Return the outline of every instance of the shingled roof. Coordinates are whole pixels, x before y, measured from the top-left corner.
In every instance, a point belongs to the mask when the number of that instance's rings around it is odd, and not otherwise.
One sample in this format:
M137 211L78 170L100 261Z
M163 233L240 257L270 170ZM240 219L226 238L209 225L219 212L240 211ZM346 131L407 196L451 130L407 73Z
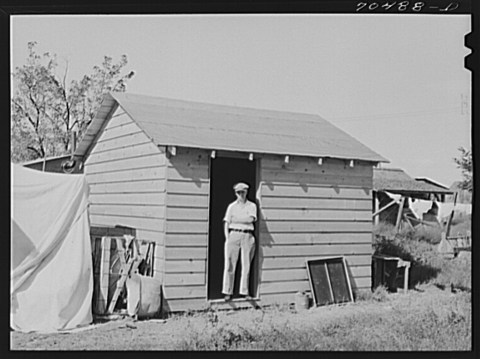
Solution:
M385 158L376 153L351 136L317 115L217 105L122 93L111 93L106 95L99 111L87 130L75 153L78 157L85 155L101 128L119 105L152 140L155 144L219 150L321 157L361 160L375 162L389 162Z
M375 168L373 178L373 189L377 191L406 192L414 192L448 194L454 193L452 191L433 184L415 180L408 175L404 170L397 168Z

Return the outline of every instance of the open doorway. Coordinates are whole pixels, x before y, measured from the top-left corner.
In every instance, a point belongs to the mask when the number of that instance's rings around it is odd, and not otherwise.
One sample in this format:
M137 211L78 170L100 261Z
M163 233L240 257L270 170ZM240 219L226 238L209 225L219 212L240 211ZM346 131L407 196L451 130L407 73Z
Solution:
M210 197L209 232L208 261L208 299L210 300L222 298L222 287L224 263L224 224L223 219L228 205L236 199L233 189L234 184L241 182L245 182L250 186L247 197L249 201L256 203L255 197L256 189L256 162L244 159L218 157L211 160L210 173ZM256 249L251 268L249 286L250 295L256 296L256 292L258 271L257 259L258 247L258 231L256 226L255 234L256 240ZM238 297L241 268L240 257L237 263L234 292L234 297Z

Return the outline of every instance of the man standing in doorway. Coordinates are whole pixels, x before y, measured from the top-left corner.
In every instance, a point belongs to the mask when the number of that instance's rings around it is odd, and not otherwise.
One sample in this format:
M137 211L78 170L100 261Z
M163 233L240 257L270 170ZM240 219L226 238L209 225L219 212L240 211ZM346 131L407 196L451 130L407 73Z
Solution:
M240 287L240 296L249 300L249 279L250 267L255 251L254 223L257 219L257 208L255 203L247 200L247 193L249 186L244 183L237 183L233 188L237 197L236 201L232 202L227 208L224 220L224 232L226 240L225 245L225 259L222 292L226 301L231 300L233 293L236 266L239 254L241 252L242 269Z

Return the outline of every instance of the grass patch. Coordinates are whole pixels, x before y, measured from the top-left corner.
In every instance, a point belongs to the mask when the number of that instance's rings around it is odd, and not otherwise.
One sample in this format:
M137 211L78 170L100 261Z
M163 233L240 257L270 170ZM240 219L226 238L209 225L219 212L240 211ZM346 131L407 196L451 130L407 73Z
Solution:
M430 282L444 288L448 287L471 291L471 259L467 256L466 260L454 259L447 259L441 256L437 251L438 237L441 233L428 227L423 230L411 231L404 231L397 234L393 237L389 235L394 231L393 226L383 224L375 228L374 233L375 233L373 245L375 250L375 254L381 254L395 256L411 262L410 277L409 283L410 287L414 287L419 284Z
M418 299L413 303L406 301L386 307L387 303L381 304L367 304L369 309L350 311L344 315L341 308L336 308L338 316L324 316L318 314L319 320L313 321L313 326L303 325L303 322L283 321L274 321L279 314L274 308L256 316L248 326L209 320L205 322L205 327L187 333L176 349L183 350L255 350L346 351L447 350L471 350L471 314L470 297L463 294L450 298L445 296L441 299L428 300Z

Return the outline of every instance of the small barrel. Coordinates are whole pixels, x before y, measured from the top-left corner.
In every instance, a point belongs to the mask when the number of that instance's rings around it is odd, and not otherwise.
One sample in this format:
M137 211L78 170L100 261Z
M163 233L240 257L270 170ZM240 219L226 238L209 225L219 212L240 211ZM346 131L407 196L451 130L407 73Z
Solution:
M302 310L307 310L309 307L309 297L303 292L297 292L295 295L295 308L297 312L304 311Z

